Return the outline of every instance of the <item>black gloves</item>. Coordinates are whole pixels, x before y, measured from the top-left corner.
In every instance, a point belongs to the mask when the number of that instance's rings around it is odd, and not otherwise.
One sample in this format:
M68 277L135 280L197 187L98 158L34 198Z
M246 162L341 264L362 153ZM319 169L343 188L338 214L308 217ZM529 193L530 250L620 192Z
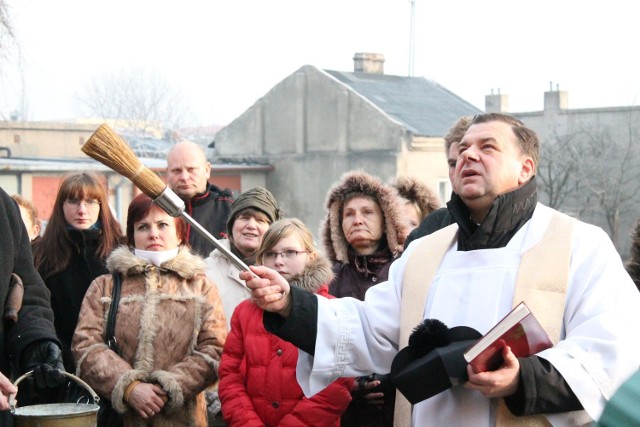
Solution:
M60 372L65 370L62 359L62 353L60 348L54 341L38 341L24 350L22 358L22 366L24 372L33 371L32 379L37 389L50 388L54 388L66 383L67 381L66 377Z

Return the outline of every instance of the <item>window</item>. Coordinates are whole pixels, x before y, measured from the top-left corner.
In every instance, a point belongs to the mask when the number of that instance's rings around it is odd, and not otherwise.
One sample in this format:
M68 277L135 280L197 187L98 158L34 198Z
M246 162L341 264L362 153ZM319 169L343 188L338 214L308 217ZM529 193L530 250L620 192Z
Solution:
M450 179L438 179L438 194L442 202L445 203L450 200L451 192L452 191L451 184L449 180Z

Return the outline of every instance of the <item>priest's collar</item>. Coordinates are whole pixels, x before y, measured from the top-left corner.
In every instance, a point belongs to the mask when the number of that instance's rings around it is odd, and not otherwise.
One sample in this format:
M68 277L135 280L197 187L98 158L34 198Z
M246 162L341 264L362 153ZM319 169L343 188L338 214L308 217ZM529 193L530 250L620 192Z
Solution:
M480 249L500 248L506 246L512 237L532 217L537 201L537 184L534 176L530 181L523 186L513 191L498 196L494 201L488 213L480 225L475 223L470 219L470 211L457 194L447 203L447 207L458 225L460 230L458 238L458 250L466 251Z

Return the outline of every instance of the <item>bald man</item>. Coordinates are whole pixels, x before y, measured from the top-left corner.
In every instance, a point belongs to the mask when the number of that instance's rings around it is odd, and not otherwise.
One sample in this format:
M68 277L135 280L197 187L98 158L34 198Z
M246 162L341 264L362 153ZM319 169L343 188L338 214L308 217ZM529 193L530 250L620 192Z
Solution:
M217 238L226 238L226 222L228 218L233 200L232 192L228 189L223 190L208 182L211 170L211 165L207 160L203 149L198 145L189 141L181 141L173 146L167 157L167 182L169 186L186 204L186 212L213 235ZM188 238L192 251L204 257L208 256L214 247L207 239L189 225Z

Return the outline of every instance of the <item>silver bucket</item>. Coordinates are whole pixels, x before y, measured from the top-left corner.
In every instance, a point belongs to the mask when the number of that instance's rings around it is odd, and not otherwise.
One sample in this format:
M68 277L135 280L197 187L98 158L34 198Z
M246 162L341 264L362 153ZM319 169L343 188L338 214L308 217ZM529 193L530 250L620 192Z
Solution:
M97 416L100 398L88 384L76 376L72 374L62 371L64 375L75 381L85 388L90 394L94 402L86 404L78 403L61 403L32 405L23 407L16 408L15 394L10 396L10 406L13 417L15 427L97 427ZM32 370L17 379L13 384L17 387L20 382L32 375Z

